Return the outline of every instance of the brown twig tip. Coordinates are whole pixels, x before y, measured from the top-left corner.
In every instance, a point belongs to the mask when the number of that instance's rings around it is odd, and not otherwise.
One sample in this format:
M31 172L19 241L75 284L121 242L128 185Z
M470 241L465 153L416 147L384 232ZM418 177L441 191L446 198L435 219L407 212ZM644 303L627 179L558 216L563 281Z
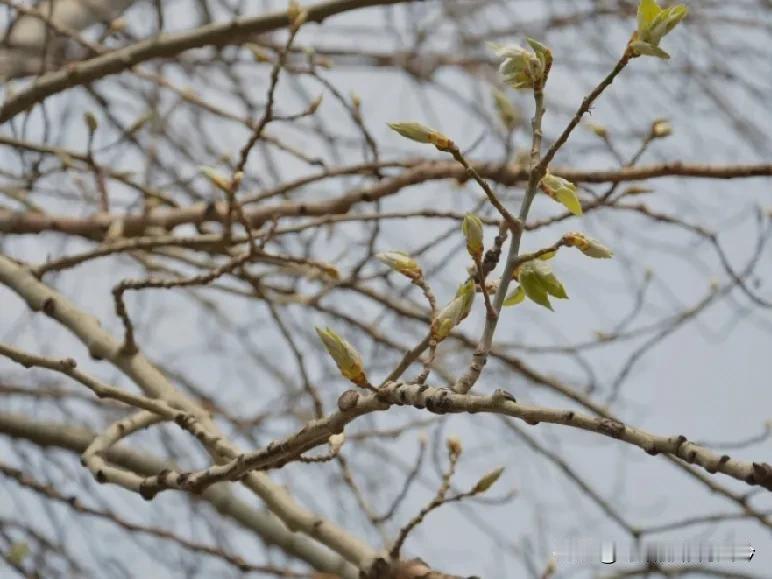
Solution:
M341 412L347 412L355 409L358 403L360 395L357 391L351 389L342 393L339 397L337 403L338 407Z
M142 483L138 488L138 492L143 499L147 501L152 501L158 493L160 489L156 487L152 487L146 483Z
M620 438L625 432L625 425L621 422L617 420L609 418L602 418L598 420L598 431L614 438Z
M44 314L50 317L54 316L56 304L55 300L51 297L47 297L43 303L42 308L41 308Z
M139 353L139 348L132 338L131 340L126 341L120 349L120 354L126 356L130 357L135 355Z
M517 401L514 396L510 393L500 388L499 388L494 391L493 395L494 401L500 401L516 403Z
M443 572L433 569L430 565L420 558L415 558L407 560L401 560L394 558L377 557L366 570L360 572L360 579L481 579L476 576L464 577Z
M768 489L772 490L772 465L765 463L752 462L754 484L756 484Z

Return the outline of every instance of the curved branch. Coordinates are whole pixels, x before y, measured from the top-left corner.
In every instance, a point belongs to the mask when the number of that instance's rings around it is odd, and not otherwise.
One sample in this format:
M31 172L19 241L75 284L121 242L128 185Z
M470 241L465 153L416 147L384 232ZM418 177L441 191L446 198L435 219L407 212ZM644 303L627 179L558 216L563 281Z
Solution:
M44 231L54 231L101 240L114 222L123 221L122 237L135 237L144 234L148 228L159 227L169 229L188 223L225 222L228 203L209 203L202 203L182 208L164 209L148 214L121 214L102 213L84 218L34 213L21 213L0 209L0 233L35 234ZM429 181L446 179L463 180L467 170L455 163L436 162L417 165L396 176L383 180L372 186L361 188L332 199L313 203L291 201L244 210L245 217L253 229L275 218L310 216L324 216L345 214L356 204L374 201L400 192L403 188ZM575 182L594 183L633 181L664 177L685 177L727 179L772 176L772 164L728 165L695 165L676 162L612 170L584 171L567 168L555 168L552 173ZM525 182L528 178L528 170L517 164L503 167L498 163L471 163L482 177L510 186Z
M188 50L205 46L224 46L242 43L248 36L274 31L289 26L290 21L286 10L262 15L235 19L229 22L209 24L195 29L179 33L162 35L83 61L69 65L63 69L44 75L27 88L8 98L0 110L0 123L4 123L49 97L68 89L95 81L109 75L120 73L148 60L159 58L170 58ZM328 17L344 12L372 6L402 3L407 0L331 0L306 7L309 22L320 23Z
M86 346L93 357L108 360L136 383L145 394L151 397L160 398L194 416L211 435L223 436L204 409L178 391L158 369L141 353L127 354L123 351L122 344L102 328L98 320L80 309L67 299L38 280L27 269L4 256L0 256L0 282L18 294L33 311L41 311L69 330ZM289 493L262 473L252 473L243 480L244 484L267 504L270 510L284 522L290 530L302 532L322 543L357 566L364 566L376 558L376 552L352 534L300 506ZM230 458L240 454L239 448L222 437L220 447L229 453L223 458ZM222 456L214 455L215 459L222 460Z
M255 508L237 497L225 485L214 485L193 498L208 503L222 515L231 519L244 528L255 533L268 545L278 546L288 554L303 560L317 570L338 574L344 577L356 577L350 566L340 557L309 540L289 530L275 517L269 513ZM34 419L23 415L0 413L0 433L18 440L27 440L39 446L65 449L80 455L92 443L96 434L84 428ZM106 456L110 462L143 476L149 476L164 469L174 468L173 464L147 454L135 452L123 446L114 446L107 451Z
M499 389L489 396L456 393L450 390L420 384L396 381L385 384L374 393L347 390L338 399L338 411L309 423L296 433L254 452L240 454L228 462L193 473L168 472L148 478L142 483L142 491L152 497L162 490L172 488L197 492L217 482L239 479L255 469L277 468L327 440L330 435L344 431L344 427L358 417L372 412L385 410L392 406L411 406L437 414L486 412L520 419L531 425L544 423L565 425L622 441L637 447L652 455L662 454L701 467L710 474L719 472L751 485L758 485L772 491L772 465L762 462L751 462L734 459L726 454L719 455L704 447L690 441L683 435L665 437L651 433L606 416L591 416L571 410L525 405L517 402L509 393Z

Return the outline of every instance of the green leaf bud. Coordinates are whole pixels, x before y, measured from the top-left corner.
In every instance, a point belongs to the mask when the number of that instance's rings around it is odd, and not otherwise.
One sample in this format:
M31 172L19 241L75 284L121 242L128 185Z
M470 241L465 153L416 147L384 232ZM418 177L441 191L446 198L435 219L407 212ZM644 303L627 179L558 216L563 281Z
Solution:
M523 302L526 296L525 292L522 286L518 285L505 299L502 305L505 307L513 306L519 304Z
M459 287L454 298L442 309L438 313L432 324L432 337L438 342L446 338L452 329L467 317L473 304L475 296L475 286L474 281L470 279Z
M542 191L550 197L563 205L574 215L580 215L583 213L581 203L578 198L576 185L565 179L551 174L548 171L539 182L539 186Z
M505 128L510 131L515 129L522 121L522 115L514 105L507 97L504 92L498 89L494 88L492 92L495 108L502 123Z
M483 493L490 489L500 478L505 468L502 466L491 471L481 477L469 493L475 495Z
M651 134L650 132L652 138L664 138L670 136L672 133L672 125L668 120L664 119L658 119L653 122L651 128Z
M577 248L584 254L590 257L597 258L610 258L614 255L612 251L599 242L578 232L571 232L564 235L563 239L567 246Z
M376 254L376 258L394 270L402 274L411 279L417 279L422 276L422 272L421 268L416 261L405 253L400 251L387 251Z
M83 116L84 121L87 127L89 134L92 136L98 127L98 121L95 115L91 111L87 111Z
M476 215L469 213L464 218L462 224L462 231L465 237L468 252L473 258L478 259L482 258L484 247L484 242L483 225L481 221Z
M365 386L367 382L361 357L355 348L347 341L329 328L321 329L317 327L315 329L326 349L335 362L342 375L356 385Z
M455 146L452 140L441 133L416 122L396 122L392 123L387 123L390 128L402 136L411 140L421 143L431 144L441 151L446 151L450 150Z

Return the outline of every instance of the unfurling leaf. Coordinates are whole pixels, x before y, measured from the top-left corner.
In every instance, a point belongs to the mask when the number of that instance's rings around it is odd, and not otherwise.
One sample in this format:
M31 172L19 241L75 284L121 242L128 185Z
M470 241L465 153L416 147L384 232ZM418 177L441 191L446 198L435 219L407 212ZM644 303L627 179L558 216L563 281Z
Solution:
M396 271L411 279L417 279L422 276L422 272L421 268L416 261L405 253L400 251L388 251L376 254L376 258Z
M513 306L522 303L526 296L525 292L522 286L518 285L505 299L502 305L505 307Z
M582 215L582 207L577 194L577 188L575 184L561 177L559 177L547 172L539 182L539 186L542 191L550 197L563 205L574 215Z
M470 492L470 494L475 495L483 493L490 489L499 479L505 468L502 466L486 474L482 477L479 480L475 485Z
M523 289L527 297L536 303L545 307L551 310L553 309L549 300L549 296L561 299L567 299L568 296L562 284L552 272L551 268L548 263L540 260L531 260L522 265L519 271L518 278Z
M366 385L367 381L364 370L364 366L360 355L352 345L329 328L321 329L317 327L315 329L326 349L335 362L340 371L343 376L355 384L362 386Z
M659 6L655 0L640 0L637 16L638 28L633 41L630 43L630 47L635 55L649 55L668 60L669 56L664 50L659 48L659 44L663 37L673 29L687 14L688 10L685 5L680 4L664 9Z
M630 43L630 46L634 53L640 56L641 55L653 56L665 60L670 58L669 54L657 46L636 40Z
M489 46L496 55L503 59L499 67L499 74L504 82L515 89L530 88L543 88L552 63L552 54L548 48L535 40L528 38L527 41L532 50L531 51L516 45L501 45L490 42Z
M568 296L563 285L553 273L547 268L548 272L540 272L542 282L549 295L561 299L568 299ZM535 266L539 269L547 264L535 262Z
M531 275L525 275L522 271L520 277L521 287L525 290L526 296L534 302L547 308L554 311L549 299L549 297L546 289L536 277Z
M543 81L545 81L549 73L553 60L553 56L551 50L546 46L532 38L528 37L526 41L533 50L539 60L543 70Z

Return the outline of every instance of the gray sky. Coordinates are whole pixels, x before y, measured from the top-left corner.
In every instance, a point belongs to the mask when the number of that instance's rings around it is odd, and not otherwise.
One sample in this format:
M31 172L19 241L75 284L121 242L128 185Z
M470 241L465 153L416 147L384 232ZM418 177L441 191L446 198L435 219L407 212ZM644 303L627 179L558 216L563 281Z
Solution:
M529 302L505 311L496 338L531 366L580 390L595 382L594 400L603 402L630 354L654 335L584 351L580 357L534 352L519 346L562 346L592 340L595 332L609 332L634 309L636 290L651 271L644 303L628 328L646 327L701 302L714 280L729 281L712 248L666 224L654 224L631 212L606 209L526 235L523 248L535 251L568 230L581 229L616 250L614 261L589 260L575 251L560 252L553 265L572 299L556 301L554 314ZM671 119L674 136L653 143L639 164L678 160L687 163L756 163L770 160L769 67L758 55L743 66L743 49L770 53L770 12L759 12L757 29L706 24L714 3L693 3L687 24L664 40L672 60L638 59L593 107L592 120L607 127L625 158L633 153L654 119ZM460 436L466 449L455 483L463 490L492 467L508 466L490 500L514 488L518 496L502 505L493 500L446 506L431 514L409 539L405 551L452 573L505 579L527 577L522 551L542 570L550 552L573 538L616 541L622 547L632 540L542 455L534 452L496 416L452 416L427 429L433 442L451 433ZM737 290L701 311L698 319L655 341L632 367L612 411L621 420L659 435L679 435L718 446L761 435L772 418L770 315ZM183 294L152 291L126 299L144 349L170 367L183 369L226 406L244 414L265 410L281 390L264 366L244 353L253 346L287 372L296 372L262 305L213 293L234 325L233 334L223 334L208 314ZM561 458L632 524L643 528L698 515L737 512L734 506L693 481L665 460L600 436L563 427L512 423ZM387 121L420 120L452 136L462 148L479 143L470 156L501 158L501 144L480 120L434 85L419 85L398 72L343 66L327 75L342 94L358 93L367 123L388 159L408 151L432 156L425 148L410 146L385 127ZM669 212L714 231L735 269L741 271L752 255L757 232L757 208L772 209L768 178L724 181L666 178L644 183L654 191L641 198L654 211ZM544 40L553 48L555 63L548 83L545 134L551 143L587 90L611 68L634 24L632 17L621 30L617 20L604 19L550 33ZM28 315L17 296L0 287L0 340L43 353L75 356L84 369L122 386L128 382L109 366L89 360L82 346L46 320ZM300 33L300 44L319 39L330 45L387 51L393 39L383 26L392 21L407 40L406 20L422 23L438 13L437 1L416 6L344 16ZM273 475L305 503L376 545L378 538L341 488L332 465L292 465ZM141 270L123 260L98 260L46 280L99 318L117 336L121 330L109 293L118 279L137 275ZM376 510L387 507L418 449L417 430L396 439L350 449L362 486L374 485ZM96 486L68 455L69 486L89 489L119 511L209 538L211 529L189 517L179 497L167 492L151 505L120 489ZM772 540L765 528L740 519L653 535L645 540L752 544L758 551L752 562L726 567L764 577L772 566ZM418 207L468 211L482 196L474 185L439 181L415 187L383 202L383 212ZM421 260L442 265L430 278L443 304L464 278L467 260L460 231ZM567 400L526 382L497 363L490 363L476 389L487 394L501 386L523 402L562 408L573 407ZM739 131L706 94L702 81L683 74L684 67L725 67L748 81L755 91L710 78L711 87L764 137L759 144ZM136 576L186 576L159 566L133 543L116 545L106 529L103 534L77 534L66 539L83 551L132 553ZM387 221L377 248L414 251L451 226L450 222ZM582 169L611 168L615 163L591 132L580 126L554 163ZM39 262L47 254L75 253L88 245L50 235L1 239L3 254ZM542 3L511 2L473 16L469 35L498 22L533 22L537 33ZM319 241L316 252L345 270L358 262L363 230L351 226L346 237ZM0 401L1 410L34 412L52 419L96 426L102 423L83 404L59 409L17 401ZM490 112L489 86L451 71L442 71L435 80ZM396 518L403 524L432 497L439 479L432 459ZM347 387L326 358L308 361L329 405ZM287 309L309 352L319 352L312 326L330 322L326 316ZM352 424L350 431L397 425L424 415L401 408ZM340 106L325 94L322 116L335 134L356 135ZM237 152L246 132L224 122L211 146L220 152ZM424 329L386 315L379 328L412 345ZM382 313L377 307L344 293L329 302L371 321ZM368 343L361 348L376 377L384 377L397 357ZM75 103L72 134L64 143L84 144L77 95L51 99L50 114ZM233 550L260 559L254 540L228 523L221 525ZM449 343L441 345L438 361L457 375L471 357ZM772 442L765 440L727 453L745 460L772 461ZM766 248L753 275L759 295L769 296L772 262ZM559 566L557 577L584 578L618 570L618 566ZM227 102L226 87L215 77L194 79L200 93ZM2 452L11 463L41 455L30 448L0 440ZM280 128L287 141L312 154L320 144L290 127ZM278 101L284 111L298 102L295 80L280 83ZM184 28L188 2L174 2L166 14L172 28ZM297 421L273 421L258 443L296 429ZM0 482L0 516L10 516L20 505ZM531 219L556 215L558 206L539 195ZM482 303L461 329L474 338L482 331ZM442 28L427 46L442 51L458 32ZM717 474L713 479L737 494L755 489ZM309 170L279 156L285 180ZM82 205L51 200L50 211L82 213ZM318 199L342 192L327 185L309 191L305 198ZM751 503L761 512L772 508L768 494L755 492ZM508 92L528 117L533 110L528 95ZM29 516L46 528L48 514L29 501ZM178 131L189 131L184 112L175 113L164 103ZM262 94L266 72L252 73L239 69ZM126 17L133 23L148 15L148 6L136 6ZM131 168L137 158L115 155L115 169ZM113 97L121 92L114 79L98 83ZM0 360L0 375L27 376ZM347 163L356 161L359 147L342 148ZM514 187L505 194L512 208L523 191ZM201 573L222 573L215 563L206 560ZM305 77L301 82L315 96L321 87ZM262 157L257 155L250 170L262 175ZM186 175L193 176L197 167L181 159ZM392 278L395 298L407 284ZM521 148L530 138L521 131L514 142ZM6 169L15 158L3 152L0 159ZM148 443L160 440L152 434L136 439ZM142 112L134 102L125 118ZM498 40L522 42L522 33ZM412 289L407 298L420 305L419 295ZM358 333L341 328L354 341ZM167 75L184 77L178 68ZM178 448L195 448L186 440Z

